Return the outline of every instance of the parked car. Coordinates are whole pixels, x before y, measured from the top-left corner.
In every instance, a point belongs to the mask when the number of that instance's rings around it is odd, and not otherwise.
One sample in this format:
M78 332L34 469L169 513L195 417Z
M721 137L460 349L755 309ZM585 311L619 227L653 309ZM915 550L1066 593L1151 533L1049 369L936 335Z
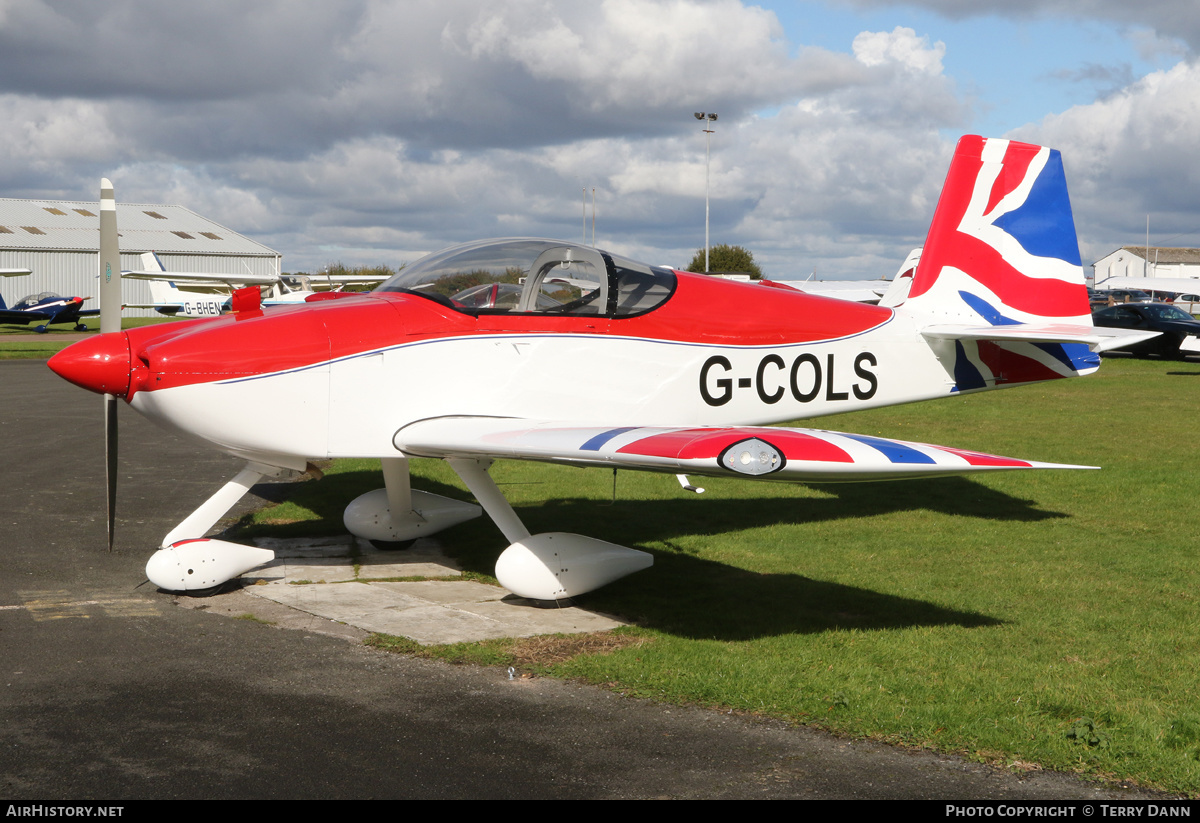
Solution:
M1200 310L1200 294L1192 293L1183 293L1176 296L1173 303L1188 313L1194 313Z
M1151 295L1144 291L1137 289L1108 289L1106 290L1089 290L1089 299L1094 306L1098 301L1107 305L1110 299L1114 303L1148 302L1152 300Z
M1087 291L1091 310L1095 310L1109 305L1110 297L1110 292L1097 290L1089 287Z
M1173 305L1162 303L1147 302L1119 304L1093 312L1092 316L1095 326L1161 331L1159 336L1143 342L1119 349L1141 355L1157 355L1163 357L1178 358L1190 353L1200 353L1200 323L1185 311Z

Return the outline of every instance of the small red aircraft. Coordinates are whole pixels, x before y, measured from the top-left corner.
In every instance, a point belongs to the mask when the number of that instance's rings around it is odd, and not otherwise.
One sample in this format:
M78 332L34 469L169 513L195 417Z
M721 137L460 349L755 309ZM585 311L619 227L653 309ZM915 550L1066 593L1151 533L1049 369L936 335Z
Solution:
M385 486L350 503L343 520L351 533L373 540L401 541L434 533L481 513L477 506L410 489L409 459L441 458L452 466L510 543L497 562L496 579L517 595L545 600L576 596L652 564L650 554L589 537L560 532L531 535L487 473L492 460L506 458L669 473L720 476L803 482L898 479L1034 468L1080 468L876 437L766 424L1088 374L1100 366L1097 351L1133 342L1127 330L1093 328L1059 152L1016 142L970 136L960 141L908 294L895 308L866 305L646 265L582 244L523 238L475 242L430 254L367 295L321 294L303 306L244 310L229 316L103 334L68 348L49 362L55 373L106 396L110 415L118 396L148 418L247 460L245 470L167 535L146 568L149 580L166 590L210 589L271 559L271 552L203 536L252 484L264 476L304 471L314 458L365 457L382 459ZM115 200L104 180L102 218L110 270L115 241ZM290 415L307 420L303 428L277 426ZM110 491L113 487L115 434L110 434Z

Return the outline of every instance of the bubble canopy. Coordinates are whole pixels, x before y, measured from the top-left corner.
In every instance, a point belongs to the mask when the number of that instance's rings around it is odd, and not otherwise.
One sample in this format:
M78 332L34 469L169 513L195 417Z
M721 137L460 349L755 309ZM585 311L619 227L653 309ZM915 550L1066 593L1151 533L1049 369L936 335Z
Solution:
M666 302L675 290L676 276L671 269L634 262L592 247L547 239L507 238L471 242L427 255L379 286L375 291L414 293L468 314L522 313L622 317L641 315Z

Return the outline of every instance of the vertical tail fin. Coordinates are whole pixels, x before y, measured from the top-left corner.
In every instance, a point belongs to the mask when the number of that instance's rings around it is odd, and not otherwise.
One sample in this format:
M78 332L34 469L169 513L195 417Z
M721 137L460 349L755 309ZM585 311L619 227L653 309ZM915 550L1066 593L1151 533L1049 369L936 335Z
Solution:
M880 306L894 308L903 304L908 297L913 283L913 279L921 257L922 249L917 247L911 251L901 265L888 288L882 296L879 302Z
M144 252L140 257L142 267L144 271L155 272L165 272L166 270L156 252Z
M171 283L161 280L148 280L147 283L152 299L155 303L168 305L175 304L182 305L184 301L177 288Z
M1008 140L966 136L959 140L904 308L913 315L928 317L932 322L992 325L1065 323L1090 326L1091 320L1075 228L1059 151Z
M165 279L148 279L147 283L153 302L164 305L158 309L161 313L165 313L173 315L186 305L187 299L173 283ZM152 272L166 273L166 269L161 260L155 252L151 251L140 254L140 260L143 271Z
M1089 338L1093 327L1061 157L1057 150L1005 140L967 136L960 139L907 297L898 309L914 318L954 382L954 391L972 391L1087 374L1099 367L1099 357L1083 342L1058 342L1062 337Z

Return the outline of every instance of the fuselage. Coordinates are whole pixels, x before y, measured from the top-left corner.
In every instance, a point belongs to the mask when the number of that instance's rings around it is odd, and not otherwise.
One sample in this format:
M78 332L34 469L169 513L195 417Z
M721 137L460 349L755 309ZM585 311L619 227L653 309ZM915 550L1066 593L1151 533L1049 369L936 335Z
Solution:
M43 294L26 297L4 312L5 318L3 322L17 324L25 324L41 321L46 325L72 322L78 323L83 313L83 305L85 298L75 296L67 297ZM0 299L0 309L4 302Z
M106 346L117 351L128 345L128 386L87 387L119 394L145 416L250 460L300 467L307 458L397 456L392 436L408 422L449 415L492 416L619 425L730 425L763 424L944 396L954 385L910 321L892 310L677 272L675 292L652 311L629 318L525 313L467 314L417 294L377 293L125 332ZM86 385L56 364L59 373Z

